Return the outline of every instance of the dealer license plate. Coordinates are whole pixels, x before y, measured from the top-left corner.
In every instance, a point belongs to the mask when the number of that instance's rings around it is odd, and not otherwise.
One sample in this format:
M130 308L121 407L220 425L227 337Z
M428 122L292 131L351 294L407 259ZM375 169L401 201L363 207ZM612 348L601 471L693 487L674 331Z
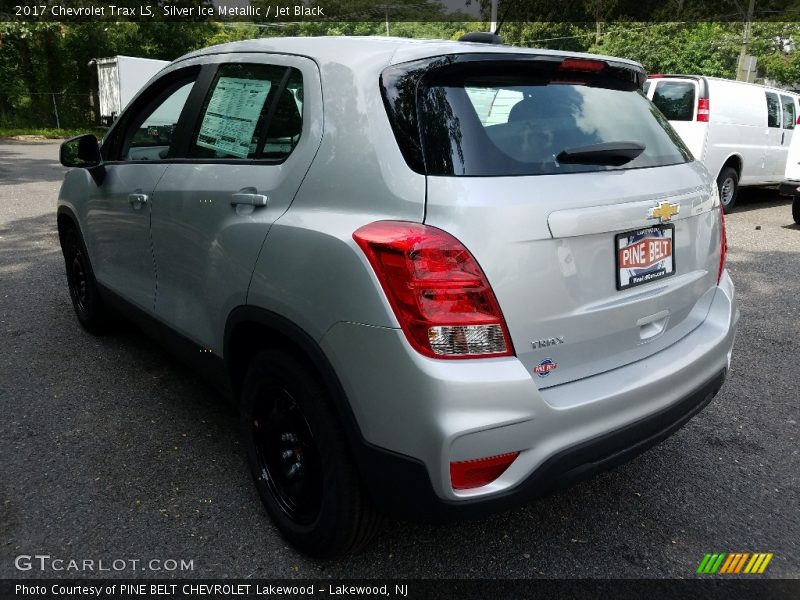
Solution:
M674 225L659 225L615 235L616 265L616 279L617 289L621 290L647 283L675 274L674 243Z

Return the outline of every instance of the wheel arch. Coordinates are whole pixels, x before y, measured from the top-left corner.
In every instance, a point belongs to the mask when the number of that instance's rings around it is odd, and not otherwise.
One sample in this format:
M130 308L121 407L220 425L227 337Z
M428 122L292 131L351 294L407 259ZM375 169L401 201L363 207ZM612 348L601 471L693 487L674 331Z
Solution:
M716 176L717 181L725 168L730 167L734 169L737 173L738 179L741 180L742 173L743 169L743 158L740 154L736 153L732 153L725 159L720 168Z
M57 228L60 242L63 247L64 236L68 228L72 226L76 228L80 234L80 228L77 217L71 208L62 205L57 208Z

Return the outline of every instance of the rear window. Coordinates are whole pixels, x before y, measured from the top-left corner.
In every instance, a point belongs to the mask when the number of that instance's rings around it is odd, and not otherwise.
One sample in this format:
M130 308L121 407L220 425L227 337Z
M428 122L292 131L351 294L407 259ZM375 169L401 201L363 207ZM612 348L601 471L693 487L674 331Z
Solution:
M508 74L480 67L489 73L467 74L464 69L435 75L427 80L420 89L418 111L420 138L419 149L428 175L473 176L541 175L650 167L681 163L691 160L688 151L663 117L643 95L637 86L627 90L596 87L580 80L581 76L560 77L569 81L555 82L540 75ZM641 154L623 165L559 163L556 157L562 152L599 144L633 141L646 147Z
M692 121L694 117L694 108L696 104L695 97L695 84L691 82L682 82L660 81L656 86L652 101L666 117L668 120L677 121Z
M783 127L786 129L794 129L796 120L794 99L789 96L781 95L781 99L783 108Z

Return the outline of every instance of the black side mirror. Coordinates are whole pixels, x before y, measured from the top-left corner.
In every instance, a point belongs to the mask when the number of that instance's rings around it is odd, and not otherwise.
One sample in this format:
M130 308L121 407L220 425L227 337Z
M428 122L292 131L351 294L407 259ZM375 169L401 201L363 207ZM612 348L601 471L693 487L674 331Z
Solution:
M97 184L101 184L105 174L105 170L98 140L93 134L85 134L68 139L62 143L60 149L60 160L61 164L67 167L84 168L88 170Z

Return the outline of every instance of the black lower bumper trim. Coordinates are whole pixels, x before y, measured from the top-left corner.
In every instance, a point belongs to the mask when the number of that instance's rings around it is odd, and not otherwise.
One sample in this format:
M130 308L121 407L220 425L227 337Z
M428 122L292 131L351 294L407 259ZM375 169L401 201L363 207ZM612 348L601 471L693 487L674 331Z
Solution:
M796 197L800 196L800 181L784 181L779 185L778 192L779 190L779 195L786 196Z
M425 465L415 459L372 446L363 446L358 453L358 460L365 482L377 504L383 509L396 516L427 520L440 520L484 515L517 506L529 500L619 465L630 460L674 433L710 402L722 386L727 373L724 368L718 374L680 401L661 411L614 431L567 449L551 457L523 482L510 489L487 498L458 501L443 500L434 493Z

